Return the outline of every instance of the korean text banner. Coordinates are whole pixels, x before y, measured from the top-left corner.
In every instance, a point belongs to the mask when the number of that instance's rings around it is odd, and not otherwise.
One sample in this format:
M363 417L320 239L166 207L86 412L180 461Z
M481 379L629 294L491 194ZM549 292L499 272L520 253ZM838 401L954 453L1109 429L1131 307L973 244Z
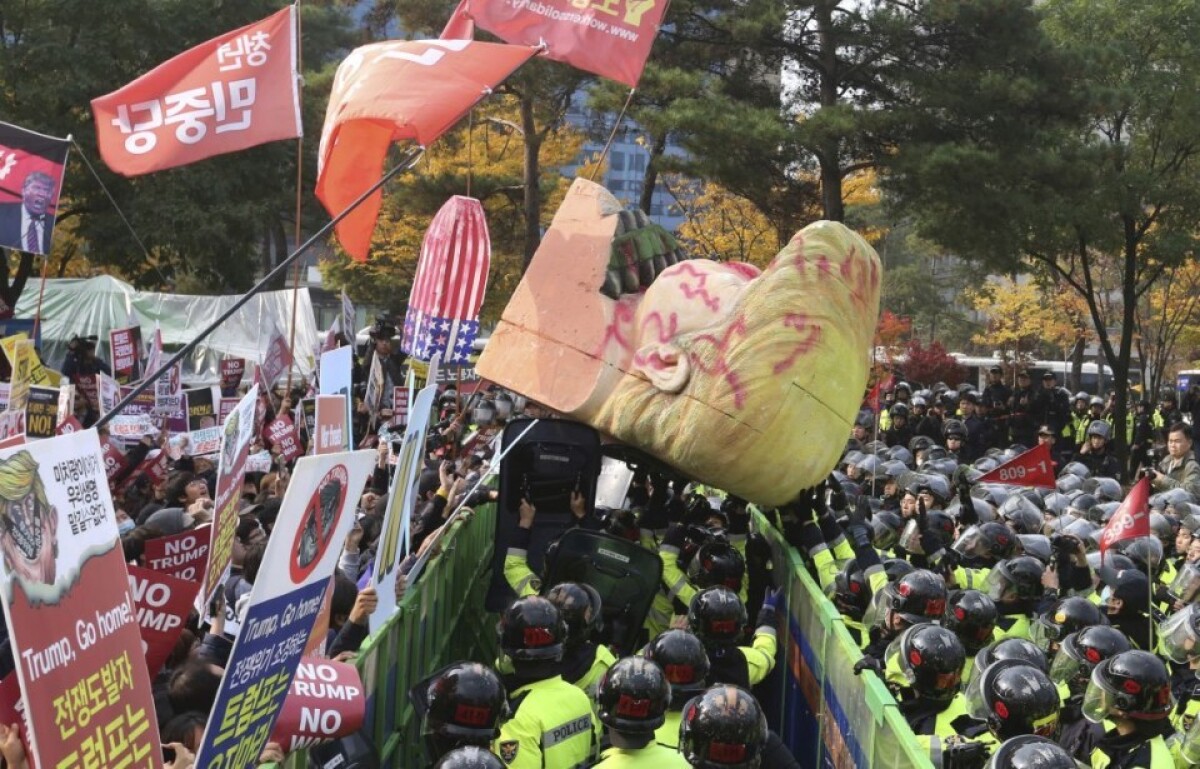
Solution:
M330 96L319 148L319 165L316 194L330 214L336 216L380 178L388 147L394 142L409 140L426 147L461 119L479 101L536 52L537 48L460 40L385 41L355 49L338 68ZM343 248L357 261L365 261L383 195L377 191L336 226L337 237ZM354 337L354 331L346 328L347 339Z
M69 142L0 122L0 247L44 255L49 254ZM11 317L14 308L0 305L0 317Z
M254 765L270 734L292 681L354 517L358 496L371 472L375 456L371 450L300 458L288 487L238 634L196 758L196 767L241 767Z
M96 430L90 430L53 438L0 452L0 554L0 590L30 724L32 749L41 767L77 766L103 753L102 766L150 765L162 759L149 676L140 656L141 636L128 584L124 560Z
M513 44L537 45L543 42L547 47L546 57L633 87L637 86L669 0L461 0L454 16L469 18L484 29Z
M100 153L109 168L128 177L183 165L272 141L299 137L302 133L296 65L295 6L290 6L263 20L222 35L176 56L118 90L92 101Z

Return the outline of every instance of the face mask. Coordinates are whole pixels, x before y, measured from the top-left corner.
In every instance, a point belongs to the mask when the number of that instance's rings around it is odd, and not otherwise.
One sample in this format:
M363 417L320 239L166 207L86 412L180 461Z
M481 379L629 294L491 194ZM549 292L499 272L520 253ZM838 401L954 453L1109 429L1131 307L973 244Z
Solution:
M136 524L132 519L127 519L118 523L119 534L123 537L124 536L135 528Z

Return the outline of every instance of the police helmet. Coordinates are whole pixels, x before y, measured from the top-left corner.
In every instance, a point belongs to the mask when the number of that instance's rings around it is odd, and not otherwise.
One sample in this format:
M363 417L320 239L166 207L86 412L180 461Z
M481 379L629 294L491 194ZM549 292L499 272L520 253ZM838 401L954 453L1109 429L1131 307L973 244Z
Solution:
M702 769L757 769L761 764L768 733L765 715L757 702L749 692L733 685L720 685L707 690L704 694L689 701L684 707L679 736L679 750L690 765Z
M422 732L432 755L439 755L454 747L468 745L487 747L498 734L499 722L508 715L506 692L499 676L490 668L474 662L459 662L451 665L432 677L426 686L423 697L425 714L422 725Z
M537 596L529 596L517 600L502 613L498 628L501 648L512 660L522 662L561 660L567 635L567 628L557 607L547 599Z
M627 657L618 661L606 671L600 682L596 699L598 719L607 727L615 732L629 734L651 734L664 723L666 712L671 700L671 687L662 669L654 662L643 657Z
M1082 696L1088 685L1092 670L1098 663L1132 648L1130 641L1119 629L1105 624L1098 624L1080 629L1064 637L1051 663L1049 674L1052 680L1067 687L1072 696Z
M745 560L736 548L724 541L714 541L701 546L696 555L688 564L687 575L692 584L699 589L717 586L723 586L735 592L740 591L746 570Z
M998 612L994 602L979 590L953 590L948 597L946 611L942 619L942 625L954 633L960 640L967 651L973 654L977 653L992 640Z
M505 769L506 765L501 759L483 747L473 746L468 746L455 749L446 754L434 765L432 769Z
M961 684L961 676L966 657L964 646L956 634L948 629L931 623L923 623L907 628L889 645L885 657L890 667L893 662L900 669L909 686L918 697L927 701L948 702L956 696Z
M986 722L991 733L1002 740L1023 734L1034 734L1052 738L1057 732L1061 703L1057 688L1044 671L1016 659L996 662L983 671L979 679L979 687L971 689L967 694L969 712L974 718Z
M747 609L736 593L724 587L711 587L700 592L692 599L688 613L688 628L707 646L734 644L739 639L748 621Z
M680 629L671 629L657 636L644 650L644 656L661 667L672 691L672 700L681 705L686 698L701 693L705 688L710 668L710 662L703 644L692 632Z
M1083 714L1090 721L1097 723L1114 716L1137 720L1162 720L1168 717L1175 704L1171 689L1170 675L1163 661L1152 653L1135 649L1123 652L1098 663L1093 670L1083 701Z
M546 597L559 609L560 615L567 627L567 637L565 642L572 647L586 642L598 634L603 628L601 596L595 588L585 583L565 582L554 586L546 593Z
M1049 652L1053 644L1058 644L1068 635L1089 626L1108 624L1108 620L1098 605L1081 596L1070 596L1059 599L1036 618L1030 630L1030 639L1044 651Z
M1007 740L998 748L983 769L1079 769L1082 765L1078 763L1066 749L1050 739L1037 735L1018 735Z

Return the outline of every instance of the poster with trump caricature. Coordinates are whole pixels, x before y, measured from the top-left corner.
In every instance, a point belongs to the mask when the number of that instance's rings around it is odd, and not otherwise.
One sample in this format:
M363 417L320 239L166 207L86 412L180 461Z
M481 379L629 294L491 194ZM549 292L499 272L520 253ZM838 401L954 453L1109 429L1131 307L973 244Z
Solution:
M0 121L0 247L44 255L49 253L65 163L70 145L69 141L45 135ZM0 308L0 317L12 317L12 308Z
M86 430L0 451L0 593L15 655L16 668L30 723L25 745L43 767L94 765L113 766L153 766L162 759L149 676L140 653L142 647L137 613L131 597L101 446L95 430Z

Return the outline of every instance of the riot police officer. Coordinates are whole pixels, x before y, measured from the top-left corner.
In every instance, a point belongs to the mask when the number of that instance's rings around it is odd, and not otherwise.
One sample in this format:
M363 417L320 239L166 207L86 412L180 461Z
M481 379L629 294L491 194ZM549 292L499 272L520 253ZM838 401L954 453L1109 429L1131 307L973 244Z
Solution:
M725 685L713 687L685 705L686 716L680 726L680 751L688 765L702 769L720 769L724 767L741 767L752 769L762 766L773 767L777 764L763 762L768 739L767 723L761 708L750 693L738 687Z
M633 769L640 767L652 769L689 766L679 752L655 742L655 731L663 725L671 697L671 688L661 668L650 660L640 657L628 657L618 661L602 676L597 697L599 719L607 728L612 747L604 751L599 762L594 765L599 769Z
M545 596L557 607L567 627L567 635L564 644L563 667L563 678L581 689L592 698L603 674L617 659L606 646L597 643L593 640L602 629L602 606L600 594L591 586L583 583L567 582L554 586Z
M1091 765L1097 769L1120 767L1124 769L1172 769L1175 765L1165 739L1173 730L1168 716L1173 706L1169 675L1164 663L1152 653L1139 650L1130 650L1098 663L1092 673L1083 701L1084 716L1097 724L1107 719L1115 725L1101 737L1091 755Z
M1049 739L1035 735L1021 735L1005 741L996 751L983 769L1079 769L1079 766L1067 750Z
M763 681L773 668L777 649L775 624L777 607L782 598L779 592L771 592L760 611L751 647L738 645L747 624L748 616L744 605L736 594L724 587L713 587L699 593L693 600L688 612L688 627L704 644L710 663L709 683L728 683L748 688Z
M694 634L686 630L676 629L667 631L653 640L644 650L643 656L661 666L671 688L671 703L666 713L664 723L656 732L656 741L661 745L672 748L679 748L679 728L684 704L693 697L699 695L706 689L710 668L709 660L703 644Z
M502 724L495 751L508 766L520 769L567 769L593 757L599 734L598 724L594 719L591 702L582 690L563 680L561 665L567 629L556 606L544 597L532 596L519 599L502 613L498 629L500 648L512 662L514 672L504 679L513 715Z
M1059 741L1078 760L1089 760L1097 740L1103 735L1104 728L1083 717L1083 698L1088 686L1092 671L1099 662L1131 649L1132 645L1122 632L1108 625L1098 625L1083 628L1065 637L1051 664L1050 677L1059 687L1064 704L1060 712L1061 729Z
M476 746L486 749L499 734L498 724L508 713L506 693L499 676L491 669L478 663L463 662L453 664L433 676L417 696L425 703L422 731L427 757L433 762L457 747Z
M505 765L498 757L484 748L470 746L455 749L444 756L434 765L433 769L504 769Z

